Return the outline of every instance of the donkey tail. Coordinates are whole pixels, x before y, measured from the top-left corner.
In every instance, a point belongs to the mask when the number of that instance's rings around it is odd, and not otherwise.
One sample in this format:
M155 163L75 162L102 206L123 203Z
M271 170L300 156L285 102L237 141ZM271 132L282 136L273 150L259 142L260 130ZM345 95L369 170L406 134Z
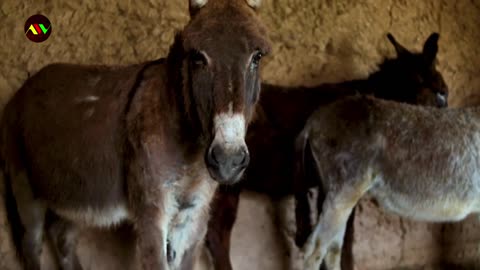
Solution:
M4 205L6 210L7 220L8 225L6 225L10 227L10 232L17 257L22 264L24 260L22 257L22 242L23 236L25 232L17 207L16 199L15 199L12 187L12 181L7 167L6 154L6 147L12 147L11 143L6 141L8 136L5 131L5 119L2 119L2 122L0 122L0 175L3 176L4 181L3 182L5 191L3 195L4 199ZM3 116L6 117L5 113Z
M322 184L321 177L318 171L317 165L310 146L309 135L305 130L300 133L295 142L295 178L296 220L297 229L295 237L295 242L298 247L302 248L306 242L312 231L312 226L307 223L311 219L306 219L310 214L310 207L306 208L307 199L307 189L311 187L318 187L317 204L317 216L321 215L323 203L326 197L326 192ZM341 261L342 269L353 269L353 257L354 227L355 207L348 220L342 247L342 256Z
M295 157L294 166L294 183L295 205L296 226L295 243L300 249L303 246L312 232L312 226L311 213L312 211L308 194L309 188L319 183L316 178L313 178L311 172L315 166L308 166L311 165L315 165L315 163L311 163L310 157L309 153L310 153L309 135L307 130L303 130L297 137L295 141L295 149L294 153Z
M16 253L17 257L23 262L23 258L19 258L23 255L22 248L22 241L25 231L23 227L19 213L18 213L16 201L14 197L12 189L11 182L9 175L4 170L5 188L5 193L4 198L6 210L7 218L7 222L10 228L10 232L12 236L12 239Z
M301 188L303 188L305 183L305 178L306 174L305 167L305 160L306 162L305 156L306 150L309 145L308 134L308 132L304 129L297 137L295 141L295 149L294 153L295 159L295 179L296 177L295 185Z
M303 130L297 137L295 143L295 153L294 151L295 159L295 191L304 191L308 189L313 187L317 187L323 191L320 177L315 159L313 156L312 150L310 146L309 134L307 130Z

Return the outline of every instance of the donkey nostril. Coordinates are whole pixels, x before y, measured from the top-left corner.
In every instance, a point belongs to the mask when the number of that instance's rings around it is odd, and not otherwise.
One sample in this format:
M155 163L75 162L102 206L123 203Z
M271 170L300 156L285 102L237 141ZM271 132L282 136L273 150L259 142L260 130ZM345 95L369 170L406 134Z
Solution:
M233 163L236 165L234 166L242 167L246 167L248 165L249 161L249 155L246 150L242 149L239 153L236 159L237 162Z
M218 167L223 161L224 155L222 149L217 145L212 148L212 149L209 156L210 156L210 160L212 164Z
M209 152L207 160L209 165L214 168L218 169L222 167L231 169L236 168L244 168L249 162L249 155L247 149L239 149L233 153L232 151L228 152L223 148L219 146L213 146Z
M167 240L167 261L171 263L171 262L175 260L176 254L175 250L173 250L170 244L170 241Z
M218 149L219 148L215 147L212 149L211 156L213 161L217 164L219 163L218 156L217 158L218 154Z

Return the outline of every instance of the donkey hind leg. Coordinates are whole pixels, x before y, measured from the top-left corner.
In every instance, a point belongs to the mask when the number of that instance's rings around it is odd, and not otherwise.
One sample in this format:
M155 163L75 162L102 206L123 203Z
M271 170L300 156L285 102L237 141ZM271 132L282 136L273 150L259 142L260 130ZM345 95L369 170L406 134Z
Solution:
M54 253L58 266L63 270L81 270L82 268L80 264L75 250L77 241L78 232L76 228L71 222L64 220L52 213L48 211L47 218L47 223L46 230L51 243L52 243Z
M346 227L345 235L343 239L343 242L341 252L341 269L344 270L354 270L353 244L355 231L354 227L355 219L355 208L354 208L348 220Z
M17 237L21 237L20 246L17 250L26 270L41 270L41 257L43 241L45 216L46 212L46 205L42 202L34 198L26 173L22 172L13 176L10 183L13 197L15 200L16 206L21 223L24 229L23 235Z
M360 182L357 189L355 186L345 185L338 190L340 191L335 193L328 192L322 208L322 212L315 227L313 232L308 239L303 249L305 257L305 269L310 270L318 270L325 257L328 250L332 243L340 244L342 241L348 219L354 207L358 201L369 188L364 188L365 182ZM336 248L341 249L341 246ZM340 269L339 267L335 269Z
M346 224L341 227L339 231L332 241L327 251L325 258L325 262L324 262L327 270L340 270L341 268L341 255L346 226Z
M331 269L354 270L353 259L353 245L354 229L355 207L351 213L343 233L338 235L338 236L333 242L327 252L325 260L322 264L320 270ZM321 215L321 210L325 197L323 190L319 190L319 193L317 199L317 207L318 215Z

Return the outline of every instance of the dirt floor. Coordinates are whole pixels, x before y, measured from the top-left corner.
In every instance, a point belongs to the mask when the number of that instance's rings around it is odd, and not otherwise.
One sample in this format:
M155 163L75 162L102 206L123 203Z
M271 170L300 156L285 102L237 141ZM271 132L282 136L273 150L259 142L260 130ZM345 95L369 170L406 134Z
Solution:
M261 14L269 28L274 50L262 67L264 81L286 85L310 85L362 77L374 70L384 56L393 56L394 52L385 35L389 31L408 48L420 50L424 41L433 30L440 33L438 66L451 90L449 101L452 106L474 105L480 103L480 45L480 0L323 0L315 1L293 0L265 0ZM129 64L165 56L173 36L188 20L187 1L147 0L101 0L1 0L0 5L0 109L28 76L47 64L54 62L109 64ZM405 268L418 269L424 265L453 264L480 269L480 226L475 218L456 224L429 224L413 222L380 213L370 201L363 201L356 215L354 255L356 269L394 269ZM286 204L273 203L259 194L247 194L242 197L239 219L234 229L232 249L232 260L236 269L287 269L291 261L282 243L285 230L274 214L278 209L291 215L291 211L283 211ZM135 263L128 229L114 234L107 231L86 231L80 242L79 249L85 269L135 269ZM48 41L38 44L28 41L23 34L24 21L36 12L48 16L53 25L53 32ZM6 229L2 205L0 212L0 269L16 269ZM292 232L291 218L286 217L287 234ZM205 258L198 268L204 270L209 261Z

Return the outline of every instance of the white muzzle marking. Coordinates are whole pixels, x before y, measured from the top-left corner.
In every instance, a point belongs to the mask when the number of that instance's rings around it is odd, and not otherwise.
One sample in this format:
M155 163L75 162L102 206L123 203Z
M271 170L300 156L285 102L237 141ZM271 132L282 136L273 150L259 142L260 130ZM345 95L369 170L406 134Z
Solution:
M246 147L245 140L246 128L244 115L240 114L226 113L222 113L215 116L214 121L214 128L215 136L212 145L219 145L223 147L226 153L232 153L242 147Z

